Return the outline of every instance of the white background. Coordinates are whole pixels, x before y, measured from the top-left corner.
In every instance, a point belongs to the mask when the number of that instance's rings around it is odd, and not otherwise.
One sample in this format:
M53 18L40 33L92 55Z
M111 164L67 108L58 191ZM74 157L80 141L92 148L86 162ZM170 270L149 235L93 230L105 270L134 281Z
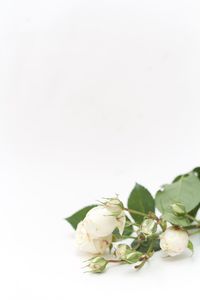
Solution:
M159 252L141 272L136 272L129 266L113 266L103 275L84 274L81 268L83 258L75 250L73 229L62 219L80 208L105 196L112 196L116 191L124 202L136 181L146 186L154 193L161 184L171 181L175 175L187 171L200 164L200 22L200 2L192 0L139 0L107 0L103 1L59 0L2 0L0 6L0 263L1 300L19 300L102 299L120 299L125 297L135 299L161 299L191 298L193 293L199 298L200 245L199 238L196 239L196 250L193 258L187 254L175 259L163 260Z

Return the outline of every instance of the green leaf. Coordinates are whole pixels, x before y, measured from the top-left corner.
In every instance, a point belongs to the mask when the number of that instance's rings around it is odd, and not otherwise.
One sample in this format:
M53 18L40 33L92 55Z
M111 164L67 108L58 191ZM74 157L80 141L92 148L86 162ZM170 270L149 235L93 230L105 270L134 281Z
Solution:
M74 229L76 229L77 226L79 222L83 220L85 217L88 211L95 207L97 205L92 205L85 207L75 213L69 217L65 219L65 220L69 222Z
M200 207L200 204L198 204L195 208L188 213L190 215L194 217L196 217L198 211ZM192 221L191 220L191 222L192 222Z
M197 167L193 169L193 172L196 173L197 176L200 180L200 167Z
M194 208L198 206L200 202L200 181L194 173L190 173L187 177L182 177L177 181L171 184L164 186L163 190L158 191L156 195L155 202L156 200L156 206L163 215L163 218L171 223L182 226L186 226L191 222L185 217L180 217L176 216L172 213L171 206L172 204L180 202L185 206L186 212L191 212Z
M179 216L175 215L171 212L166 212L163 216L165 220L173 224L178 225L183 227L188 226L193 222L193 221L185 216ZM194 208L194 209L189 212L188 211L188 215L195 217L197 213L200 206L198 203L198 206Z
M189 240L187 247L193 254L194 251L194 247L192 242L190 241Z
M143 253L146 253L148 250L150 246L151 242L152 242L154 242L153 243L152 250L155 251L155 252L160 250L161 249L160 246L160 241L159 239L155 239L152 241L153 240L151 238L147 238L147 240L142 241L141 240L139 245L139 240L137 239L132 242L131 246L133 247L137 247L137 251L139 251Z
M131 224L132 223L130 219L126 216L126 222L123 234L122 235L129 236L133 233L134 229L133 231L133 226L129 224Z
M186 177L191 174L193 173L195 175L200 179L200 167L197 167L195 168L190 172L183 174L179 175L176 177L175 178L173 181L173 183L179 181L182 177Z
M146 214L150 212L154 212L155 210L155 202L152 196L148 190L144 187L136 183L135 187L134 188L129 196L128 201L128 208L136 211L141 212ZM134 213L130 213L131 215L137 223L141 224L144 218L144 217Z
M184 173L186 174L179 175L176 177L175 178L172 183L174 183L178 181L184 177L186 177L191 173Z
M123 232L121 236L117 227L113 232L113 236L115 241L118 241L124 239L123 235L124 236L129 237L133 232L134 230L132 225L127 225L131 223L131 221L126 215L126 224Z
M183 216L178 216L173 214L173 212L168 212L166 211L162 216L164 220L170 222L171 224L178 225L183 227L187 226L191 224L191 222L187 217Z

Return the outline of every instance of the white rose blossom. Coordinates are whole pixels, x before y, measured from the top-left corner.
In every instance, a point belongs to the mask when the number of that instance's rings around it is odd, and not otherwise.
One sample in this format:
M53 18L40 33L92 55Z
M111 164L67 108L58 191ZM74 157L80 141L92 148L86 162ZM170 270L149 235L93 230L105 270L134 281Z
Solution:
M106 237L101 237L97 239L92 238L88 233L85 227L85 221L81 221L78 225L76 231L76 243L78 248L82 251L87 252L93 254L103 254L112 242L112 235L104 236Z
M164 253L170 256L175 256L181 254L187 247L189 241L189 237L187 232L184 230L177 228L173 227L169 227L167 230L160 235L160 246Z
M114 230L114 229L118 228L121 235L123 233L125 225L126 219L124 211L120 211L122 212L117 216L111 214L113 213L110 210L103 206L97 206L90 210L87 214L84 220L86 230L90 235L91 237L96 238L97 238L110 235Z

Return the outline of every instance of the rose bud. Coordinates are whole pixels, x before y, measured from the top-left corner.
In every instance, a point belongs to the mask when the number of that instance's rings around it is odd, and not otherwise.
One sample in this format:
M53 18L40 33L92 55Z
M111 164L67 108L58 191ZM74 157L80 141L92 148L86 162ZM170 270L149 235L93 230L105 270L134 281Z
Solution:
M110 210L103 206L97 206L90 210L87 214L84 221L85 225L85 227L89 235L93 238L97 238L110 235L114 230L114 229L118 228L120 233L121 234L122 234L125 226L126 219L124 211L122 211L120 215L116 217L111 214Z
M172 212L176 215L179 216L184 216L186 214L186 210L184 205L181 203L175 203L171 205Z
M78 248L82 251L94 254L98 254L101 253L101 254L105 253L105 252L110 245L112 241L112 235L109 235L105 237L101 237L97 239L93 239L88 233L86 230L84 221L81 221L78 225L76 231L76 243Z
M124 258L124 261L130 264L132 264L138 262L139 260L143 254L144 253L142 253L138 251L132 250L129 251L128 250Z
M103 204L111 213L114 216L119 216L122 212L124 208L123 204L117 197L115 198L106 198L107 201Z
M189 239L187 231L174 227L170 227L164 232L160 235L160 246L161 248L164 252L165 253L170 256L175 256L181 254L187 247Z
M100 273L104 271L108 263L103 257L95 257L91 259L89 264L88 266L91 272L96 273Z
M116 246L115 251L114 253L116 257L120 260L124 260L126 256L127 253L129 253L131 248L129 248L131 247L125 244L120 244Z
M155 220L151 219L145 219L142 223L140 228L140 232L144 234L145 235L151 235L156 232L157 228L157 224L156 224Z

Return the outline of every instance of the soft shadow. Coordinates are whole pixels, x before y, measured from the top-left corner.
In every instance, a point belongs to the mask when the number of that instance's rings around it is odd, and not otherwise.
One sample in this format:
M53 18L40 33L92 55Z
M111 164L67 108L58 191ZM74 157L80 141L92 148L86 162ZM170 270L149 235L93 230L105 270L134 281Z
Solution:
M171 262L180 261L188 259L191 259L191 255L188 255L188 253L183 253L177 256L172 257L168 256L166 257L162 257L164 263L165 262Z

